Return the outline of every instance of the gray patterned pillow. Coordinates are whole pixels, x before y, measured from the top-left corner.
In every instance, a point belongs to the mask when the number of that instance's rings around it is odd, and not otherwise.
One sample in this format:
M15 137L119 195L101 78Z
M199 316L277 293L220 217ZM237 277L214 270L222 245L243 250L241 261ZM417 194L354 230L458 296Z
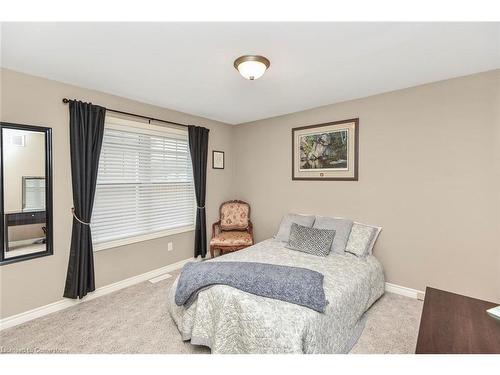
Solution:
M335 236L335 230L330 230L314 228L311 228L292 223L289 237L288 248L294 250L300 251L318 256L326 256L330 253L331 246Z

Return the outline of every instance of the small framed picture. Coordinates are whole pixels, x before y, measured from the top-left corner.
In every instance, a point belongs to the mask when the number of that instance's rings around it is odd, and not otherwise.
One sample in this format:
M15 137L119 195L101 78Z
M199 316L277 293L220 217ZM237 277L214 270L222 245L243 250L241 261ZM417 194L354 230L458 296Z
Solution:
M225 163L225 156L223 151L219 151L213 150L212 153L212 164L213 169L224 169Z

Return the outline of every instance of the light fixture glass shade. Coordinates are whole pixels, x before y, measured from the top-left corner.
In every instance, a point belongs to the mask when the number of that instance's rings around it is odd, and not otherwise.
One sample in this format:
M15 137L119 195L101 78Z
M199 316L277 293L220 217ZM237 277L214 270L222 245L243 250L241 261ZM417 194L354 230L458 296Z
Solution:
M254 80L260 78L265 72L270 65L269 61L267 58L260 56L242 56L234 61L234 66L244 78L250 80Z

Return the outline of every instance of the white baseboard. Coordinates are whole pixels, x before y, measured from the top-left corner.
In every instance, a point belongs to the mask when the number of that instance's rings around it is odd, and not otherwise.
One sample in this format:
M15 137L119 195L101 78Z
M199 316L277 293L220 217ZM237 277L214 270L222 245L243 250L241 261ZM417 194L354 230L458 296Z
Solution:
M424 292L417 290L394 284L385 282L385 291L416 299L420 299L420 297L424 295Z
M143 282L169 272L182 268L184 264L190 261L196 261L195 259L189 258L133 277L111 284L98 288L93 292L89 294L81 300L65 299L15 315L0 319L0 331L29 321L88 301L136 284Z

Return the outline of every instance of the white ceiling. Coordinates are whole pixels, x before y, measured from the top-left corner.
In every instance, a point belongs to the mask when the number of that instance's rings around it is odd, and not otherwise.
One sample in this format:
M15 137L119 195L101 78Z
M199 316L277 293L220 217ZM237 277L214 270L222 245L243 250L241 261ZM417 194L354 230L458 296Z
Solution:
M251 121L458 76L500 68L500 23L211 23L3 23L1 32L2 50L1 65L7 68L117 95L233 124ZM261 79L254 81L244 80L233 67L233 60L242 54L262 54L270 59L271 67Z

